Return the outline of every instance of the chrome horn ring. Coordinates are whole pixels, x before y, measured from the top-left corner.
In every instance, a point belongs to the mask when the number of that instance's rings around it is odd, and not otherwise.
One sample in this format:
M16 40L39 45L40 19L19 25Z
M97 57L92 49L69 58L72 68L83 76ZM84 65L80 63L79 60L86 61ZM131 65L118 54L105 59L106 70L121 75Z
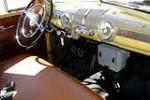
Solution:
M33 47L37 42L45 31L46 31L48 23L49 23L51 18L50 16L47 22L45 21L46 13L46 4L43 0L37 3L35 1L37 0L32 0L25 10L24 11L20 17L18 23L16 33L16 38L17 42L20 46L28 49L29 48ZM52 10L51 12L48 13L52 14ZM51 3L52 5L52 0Z

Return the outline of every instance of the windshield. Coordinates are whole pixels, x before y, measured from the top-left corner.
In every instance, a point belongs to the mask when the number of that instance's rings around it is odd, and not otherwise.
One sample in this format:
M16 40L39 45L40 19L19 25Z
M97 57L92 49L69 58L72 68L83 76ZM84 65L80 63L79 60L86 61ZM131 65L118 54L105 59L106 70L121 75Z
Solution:
M72 2L93 2L98 0L53 0L54 4L56 2L69 2L67 1Z
M101 1L105 2L118 5L127 7L135 9L141 11L150 13L150 0L103 0Z

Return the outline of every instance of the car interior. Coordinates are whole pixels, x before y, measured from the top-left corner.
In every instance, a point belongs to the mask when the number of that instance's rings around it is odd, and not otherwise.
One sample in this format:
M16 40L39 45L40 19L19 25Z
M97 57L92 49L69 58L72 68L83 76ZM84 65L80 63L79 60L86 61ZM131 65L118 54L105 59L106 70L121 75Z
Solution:
M0 3L0 100L150 100L150 24L150 0L19 0L1 0Z

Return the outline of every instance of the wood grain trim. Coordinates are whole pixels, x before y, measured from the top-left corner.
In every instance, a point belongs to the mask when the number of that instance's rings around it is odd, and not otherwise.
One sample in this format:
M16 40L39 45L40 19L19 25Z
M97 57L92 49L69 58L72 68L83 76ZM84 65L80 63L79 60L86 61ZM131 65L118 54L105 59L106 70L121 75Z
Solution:
M50 36L51 33L47 33L45 34L46 44L47 52L48 60L49 62L53 62L51 52L53 51L51 49Z
M21 12L15 12L11 13L7 13L2 15L0 15L0 19L7 18L7 17L11 17L21 15Z

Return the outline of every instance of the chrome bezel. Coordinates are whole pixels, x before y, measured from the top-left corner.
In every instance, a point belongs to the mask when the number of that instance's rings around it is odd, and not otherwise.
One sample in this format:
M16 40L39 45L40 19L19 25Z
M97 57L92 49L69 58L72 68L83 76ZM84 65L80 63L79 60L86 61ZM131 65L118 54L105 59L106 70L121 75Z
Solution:
M114 37L116 33L116 29L115 25L110 21L105 20L101 21L98 25L98 35L101 41L109 41L113 40ZM105 28L109 28L110 32L109 34L107 30L109 30ZM106 31L107 33L106 35L103 31Z
M60 18L61 23L64 29L68 31L71 27L71 16L67 13L63 13Z

